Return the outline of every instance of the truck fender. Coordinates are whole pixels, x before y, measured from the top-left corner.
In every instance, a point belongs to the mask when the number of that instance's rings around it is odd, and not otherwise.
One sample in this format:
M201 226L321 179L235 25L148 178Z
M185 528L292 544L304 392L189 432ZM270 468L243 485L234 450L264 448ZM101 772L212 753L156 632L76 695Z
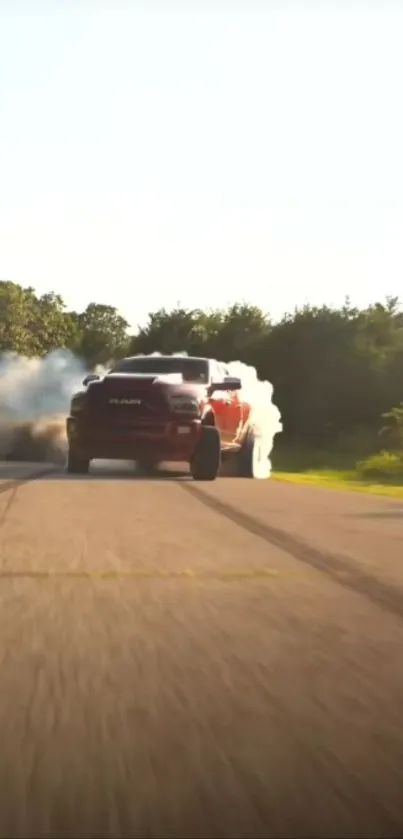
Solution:
M215 426L215 415L211 407L206 407L202 415L202 424L208 426Z

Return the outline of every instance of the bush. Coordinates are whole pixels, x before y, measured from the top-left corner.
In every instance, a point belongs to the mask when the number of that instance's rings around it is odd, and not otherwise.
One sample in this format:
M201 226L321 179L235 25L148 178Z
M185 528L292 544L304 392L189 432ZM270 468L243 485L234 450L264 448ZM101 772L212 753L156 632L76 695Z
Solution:
M379 430L375 427L366 428L364 427L359 427L348 432L340 432L337 439L337 450L345 456L350 455L354 456L354 462L356 462L357 458L364 459L378 451L380 443L379 438ZM382 444L386 450L390 449L395 450L399 448L398 444L389 444L389 439L386 439Z
M394 482L403 483L403 452L382 451L356 463L356 470L360 477L364 479L388 479Z

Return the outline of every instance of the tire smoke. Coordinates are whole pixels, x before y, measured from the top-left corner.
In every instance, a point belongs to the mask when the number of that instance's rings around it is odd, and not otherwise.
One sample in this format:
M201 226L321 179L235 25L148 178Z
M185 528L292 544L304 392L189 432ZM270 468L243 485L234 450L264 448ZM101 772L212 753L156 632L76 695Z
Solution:
M65 459L66 449L65 418L68 413L70 399L73 392L79 388L86 371L81 362L70 351L58 350L43 358L27 358L14 353L5 353L0 356L0 459L17 461L63 463Z
M242 387L240 394L240 398L250 405L250 413L247 419L248 425L259 439L262 458L262 463L260 469L262 477L269 477L272 471L270 458L274 445L275 436L283 430L280 410L273 401L273 385L268 381L259 379L256 369L239 361L230 361L226 366L231 376L241 379Z

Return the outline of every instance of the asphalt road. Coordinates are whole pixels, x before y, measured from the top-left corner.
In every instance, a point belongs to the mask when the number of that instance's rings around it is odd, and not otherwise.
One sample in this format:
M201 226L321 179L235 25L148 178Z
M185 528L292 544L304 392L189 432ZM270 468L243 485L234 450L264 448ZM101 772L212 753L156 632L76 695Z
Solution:
M172 476L146 480L100 468L87 479L52 473L26 481L35 468L7 463L0 468L0 837L212 837L403 837L403 502L276 483L226 479L202 485Z

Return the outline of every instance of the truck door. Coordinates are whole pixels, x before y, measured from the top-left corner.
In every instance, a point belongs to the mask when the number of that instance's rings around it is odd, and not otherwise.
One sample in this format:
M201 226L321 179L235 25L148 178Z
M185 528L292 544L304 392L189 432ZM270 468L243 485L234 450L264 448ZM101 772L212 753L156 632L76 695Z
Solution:
M235 443L239 432L243 422L243 417L242 402L239 391L226 391L226 418L228 442L231 444ZM230 376L230 373L226 365L219 364L223 378Z
M216 420L216 425L220 432L222 443L227 446L230 441L230 434L228 426L228 420L227 416L228 410L228 393L218 389L211 394L210 399L214 412ZM221 382L223 379L219 364L215 361L211 361L210 364L211 382Z
M227 446L232 444L235 440L242 420L241 402L237 391L220 391L213 392L211 399L216 418L217 427L219 428L223 444ZM224 365L212 361L211 368L212 381L224 381L225 377L229 374Z

